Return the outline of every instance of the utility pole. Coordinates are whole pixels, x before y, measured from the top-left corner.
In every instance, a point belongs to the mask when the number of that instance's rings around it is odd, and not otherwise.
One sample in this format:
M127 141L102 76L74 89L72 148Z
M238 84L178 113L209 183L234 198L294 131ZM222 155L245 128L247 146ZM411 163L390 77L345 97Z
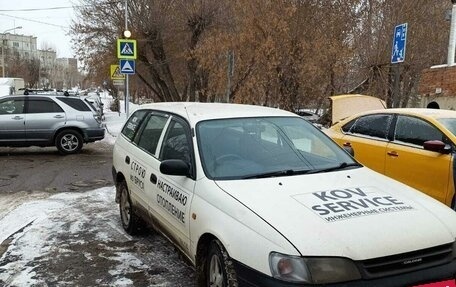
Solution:
M231 78L233 77L234 73L234 55L233 51L229 51L227 57L228 61L227 72L227 88L225 102L228 103L230 102L231 84Z
M129 76L130 75L126 74L125 81L125 107L126 117L128 120L129 114ZM128 0L125 0L125 27L124 36L128 39L131 35L130 31L128 29Z
M447 65L450 66L454 65L455 61L455 57L456 39L456 0L451 0L452 4L451 22L450 27L449 45L448 48Z

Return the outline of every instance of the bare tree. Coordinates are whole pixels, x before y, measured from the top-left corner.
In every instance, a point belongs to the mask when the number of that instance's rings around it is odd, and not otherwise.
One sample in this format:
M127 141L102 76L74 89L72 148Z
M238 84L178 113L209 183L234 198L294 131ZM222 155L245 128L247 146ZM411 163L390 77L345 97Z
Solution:
M230 101L276 106L291 110L301 106L320 107L328 96L349 92L363 92L386 99L392 106L391 93L392 88L390 58L392 34L395 25L407 22L409 26L406 62L401 64L400 95L396 104L403 107L415 96L421 70L444 60L448 35L448 24L442 17L451 4L438 0L393 0L389 1L357 0L310 0L306 1L290 0L139 0L128 2L129 27L138 43L137 76L140 82L132 81L133 94L152 95L155 101L222 101L228 97ZM71 32L74 36L74 46L89 76L99 82L107 78L110 64L116 63L116 39L121 37L124 26L124 12L123 1L97 0L83 0L79 10L80 22L73 23ZM227 55L234 55L234 65L228 63ZM228 73L228 67L234 68Z

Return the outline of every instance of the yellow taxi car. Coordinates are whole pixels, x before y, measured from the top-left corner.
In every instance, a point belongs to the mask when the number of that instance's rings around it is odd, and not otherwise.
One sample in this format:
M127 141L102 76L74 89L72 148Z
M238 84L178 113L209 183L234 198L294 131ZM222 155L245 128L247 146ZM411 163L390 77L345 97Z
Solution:
M356 159L367 167L415 188L455 209L456 162L454 160L454 153L456 149L456 111L432 109L416 109L403 108L399 109L383 109L364 112L348 117L336 123L324 132L341 146L353 148Z

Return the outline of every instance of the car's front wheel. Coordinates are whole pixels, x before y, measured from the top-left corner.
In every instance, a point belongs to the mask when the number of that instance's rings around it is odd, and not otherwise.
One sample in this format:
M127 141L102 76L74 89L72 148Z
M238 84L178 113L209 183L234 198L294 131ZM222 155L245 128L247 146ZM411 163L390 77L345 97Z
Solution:
M57 136L55 142L55 144L58 150L63 154L72 154L77 153L81 150L83 145L83 141L82 137L80 133L74 130L62 130Z
M206 286L211 287L237 287L238 285L237 278L234 266L232 261L220 241L214 239L210 244L206 260L206 278L207 282Z

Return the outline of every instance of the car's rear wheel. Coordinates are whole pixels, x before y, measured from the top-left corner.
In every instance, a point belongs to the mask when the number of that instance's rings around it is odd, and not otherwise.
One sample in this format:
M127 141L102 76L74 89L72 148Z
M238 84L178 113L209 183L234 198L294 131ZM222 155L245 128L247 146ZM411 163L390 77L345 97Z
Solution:
M233 263L220 241L216 240L211 241L207 255L206 264L206 278L207 282L206 286L211 287L237 287L238 285L236 274Z
M124 229L128 234L133 235L137 234L142 229L143 225L142 220L135 214L133 205L131 201L127 185L125 181L123 181L118 183L118 187L120 195L119 209L120 213L121 222Z
M63 154L72 154L77 153L81 150L83 145L83 141L82 137L80 133L74 130L62 130L57 136L55 142L55 144L58 150Z

